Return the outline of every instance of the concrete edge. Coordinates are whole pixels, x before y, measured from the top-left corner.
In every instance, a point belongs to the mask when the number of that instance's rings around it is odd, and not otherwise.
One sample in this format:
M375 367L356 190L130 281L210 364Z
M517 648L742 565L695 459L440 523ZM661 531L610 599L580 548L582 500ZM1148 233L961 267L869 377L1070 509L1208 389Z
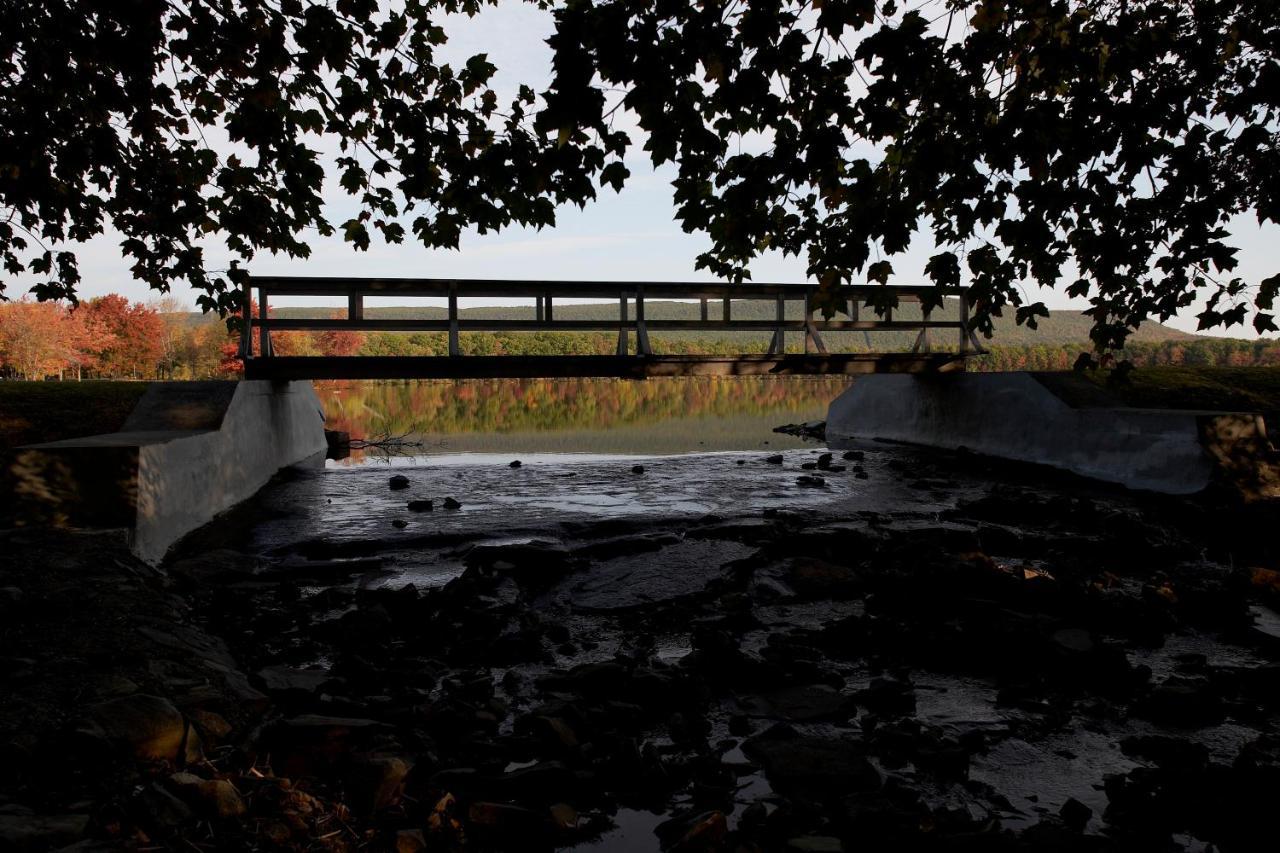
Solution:
M963 448L989 456L1048 466L1138 490L1183 495L1199 493L1216 483L1228 483L1248 500L1280 497L1280 472L1261 417L1252 413L1205 412L1086 406L1074 408L1029 373L961 374L929 377L877 375L860 379L829 405L826 434L834 446L849 440L881 439L951 450Z
M198 401L199 389L180 388L176 394L160 392L150 398L143 416L128 419L125 425L191 423L198 417L217 424L211 429L134 430L17 448L11 467L20 523L76 528L123 528L129 531L132 551L145 560L158 563L175 541L255 493L284 467L322 459L326 448L322 407L311 383L247 380L206 389L217 397L207 407ZM166 399L189 410L170 415L163 412Z

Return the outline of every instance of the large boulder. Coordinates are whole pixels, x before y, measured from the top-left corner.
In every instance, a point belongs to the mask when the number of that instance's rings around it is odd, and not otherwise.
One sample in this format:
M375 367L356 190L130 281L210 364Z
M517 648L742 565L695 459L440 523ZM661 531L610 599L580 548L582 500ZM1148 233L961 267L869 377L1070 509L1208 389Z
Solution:
M140 761L161 761L181 765L199 760L202 756L200 737L194 728L171 702L159 697L142 694L136 694L99 703L90 707L89 722L82 731L89 736L100 740Z

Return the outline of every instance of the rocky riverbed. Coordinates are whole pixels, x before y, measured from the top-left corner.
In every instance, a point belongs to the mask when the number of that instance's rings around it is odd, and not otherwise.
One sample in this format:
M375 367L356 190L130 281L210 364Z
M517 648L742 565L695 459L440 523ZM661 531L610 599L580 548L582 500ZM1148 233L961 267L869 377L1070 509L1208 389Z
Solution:
M1216 500L1159 500L991 463L874 447L846 453L795 451L634 460L526 461L474 469L448 465L294 475L196 536L160 571L136 563L115 539L17 531L4 534L3 640L6 693L0 700L0 843L17 849L390 850L774 851L899 850L1268 850L1280 769L1280 568L1275 509Z

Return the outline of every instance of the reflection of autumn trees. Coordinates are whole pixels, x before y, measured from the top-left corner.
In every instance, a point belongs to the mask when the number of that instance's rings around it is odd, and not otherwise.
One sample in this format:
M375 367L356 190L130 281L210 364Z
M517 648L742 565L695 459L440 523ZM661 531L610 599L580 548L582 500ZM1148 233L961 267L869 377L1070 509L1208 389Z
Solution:
M849 385L846 377L692 377L679 379L652 379L644 382L604 379L444 380L400 382L319 382L316 387L325 406L330 427L358 435L417 433L444 434L481 431L504 432L564 429L598 429L687 417L780 413L824 406Z

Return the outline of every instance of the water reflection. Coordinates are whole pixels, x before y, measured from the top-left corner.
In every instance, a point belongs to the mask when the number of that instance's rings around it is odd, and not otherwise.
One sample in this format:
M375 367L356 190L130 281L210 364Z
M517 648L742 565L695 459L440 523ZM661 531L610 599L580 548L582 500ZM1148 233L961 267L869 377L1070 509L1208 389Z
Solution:
M408 449L415 454L477 452L670 454L693 451L756 449L765 446L797 446L800 441L771 433L773 425L824 418L828 403L849 385L848 377L693 377L636 381L609 379L433 380L391 382L341 381L315 383L325 408L329 428L347 431L354 437L410 435L424 447ZM356 450L351 457L333 464L344 466L382 458L382 454Z

